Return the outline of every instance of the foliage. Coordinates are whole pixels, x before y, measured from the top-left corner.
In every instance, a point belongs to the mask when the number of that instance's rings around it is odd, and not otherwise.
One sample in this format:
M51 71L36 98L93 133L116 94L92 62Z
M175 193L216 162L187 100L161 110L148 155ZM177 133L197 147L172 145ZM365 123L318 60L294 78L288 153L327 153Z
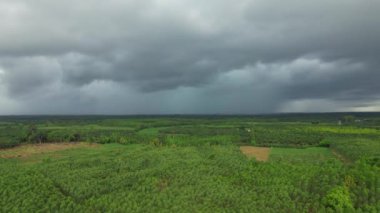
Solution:
M356 161L362 159L369 162L368 163L380 166L380 138L345 138L342 137L338 138L333 138L329 139L331 144L330 147L343 155L351 161Z
M332 208L334 211L338 211L342 212L342 211L346 212L349 210L353 210L353 208L348 189L346 187L340 186L336 186L338 187L335 187L329 192L327 194L323 199L322 201L324 205L328 208Z
M145 116L138 117L116 116L36 116L0 117L0 149L27 143L35 143L39 148L41 143L82 141L94 143L99 145L13 158L0 158L0 212L204 212L349 212L380 212L380 113L351 113L362 122L346 122L342 125L336 124L345 114L310 114L246 116ZM268 162L257 162L246 157L239 152L239 145L250 145L272 147Z

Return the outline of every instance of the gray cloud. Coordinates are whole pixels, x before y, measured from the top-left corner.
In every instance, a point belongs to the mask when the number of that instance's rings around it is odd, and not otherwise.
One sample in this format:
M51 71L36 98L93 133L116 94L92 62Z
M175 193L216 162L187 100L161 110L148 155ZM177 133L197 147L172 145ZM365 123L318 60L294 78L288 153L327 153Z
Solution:
M286 111L330 111L364 109L377 109L380 92L380 73L379 69L380 51L380 2L373 0L304 1L296 0L284 2L279 0L239 1L224 0L196 1L153 0L149 1L122 0L100 1L48 1L2 0L0 5L0 101L4 107L0 109L0 113L105 113L109 114L138 113L252 113Z

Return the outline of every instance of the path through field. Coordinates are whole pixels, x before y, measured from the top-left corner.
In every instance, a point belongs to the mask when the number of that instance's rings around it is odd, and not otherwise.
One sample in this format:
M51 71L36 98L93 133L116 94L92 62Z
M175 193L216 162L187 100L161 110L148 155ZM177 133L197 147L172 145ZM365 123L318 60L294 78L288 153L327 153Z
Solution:
M344 163L348 164L352 162L351 161L343 155L336 151L337 150L331 149L333 155L337 157L338 159Z
M264 161L264 162L268 160L269 159L269 155L271 150L270 148L263 147L245 146L241 146L240 148L241 152L249 158L256 158L256 160L260 161Z
M97 146L96 144L82 143L77 142L79 143L58 143L28 144L15 147L14 148L0 149L0 158L15 158L19 157L24 158L34 154L47 153L54 152L56 151L69 149L80 148L93 146Z

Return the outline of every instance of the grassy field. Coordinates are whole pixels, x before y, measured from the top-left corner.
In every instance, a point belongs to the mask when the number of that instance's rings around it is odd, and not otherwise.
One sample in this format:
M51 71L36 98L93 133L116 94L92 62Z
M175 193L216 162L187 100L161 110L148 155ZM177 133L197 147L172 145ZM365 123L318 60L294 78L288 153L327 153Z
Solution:
M123 117L98 117L94 116L80 117L2 117L0 121L0 212L380 212L380 167L379 163L380 145L377 114L355 115L366 122L337 124L338 114L318 115L218 116Z
M324 162L330 160L336 159L332 152L329 148L321 147L298 148L280 148L276 147L271 149L270 157L270 161L273 162L278 162L301 163L317 163Z
M2 191L2 208L7 212L18 209L25 211L41 210L46 211L56 210L61 211L104 211L111 208L115 211L152 212L163 210L174 211L222 211L226 209L238 209L247 211L258 208L273 211L277 209L285 209L289 211L306 210L311 207L318 208L318 202L310 202L313 197L323 193L317 190L307 194L301 193L309 187L304 185L318 174L331 175L342 167L337 163L327 164L336 171L327 171L323 168L303 165L281 164L277 165L256 163L245 158L236 147L224 146L202 147L158 147L143 145L123 145L111 144L97 147L66 150L57 152L56 157L50 153L39 155L30 156L31 164L23 164L24 161L3 160L0 169L8 175L1 175ZM291 196L287 193L287 189L292 189L292 195L300 201L294 203ZM308 175L301 180L298 176L299 171ZM15 189L21 192L28 192L24 194L15 193Z

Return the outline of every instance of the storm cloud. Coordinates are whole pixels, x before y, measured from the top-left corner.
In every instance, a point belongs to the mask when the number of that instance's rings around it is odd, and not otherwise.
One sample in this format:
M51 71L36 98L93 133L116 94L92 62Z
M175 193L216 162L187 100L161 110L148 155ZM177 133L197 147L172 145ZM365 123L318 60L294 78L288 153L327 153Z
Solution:
M315 1L293 0L288 1L274 0L247 0L237 1L227 0L193 1L157 0L138 1L134 0L85 0L81 1L17 0L0 0L0 114L147 114L188 113L259 113L309 111L380 111L380 1L376 0L325 0Z

